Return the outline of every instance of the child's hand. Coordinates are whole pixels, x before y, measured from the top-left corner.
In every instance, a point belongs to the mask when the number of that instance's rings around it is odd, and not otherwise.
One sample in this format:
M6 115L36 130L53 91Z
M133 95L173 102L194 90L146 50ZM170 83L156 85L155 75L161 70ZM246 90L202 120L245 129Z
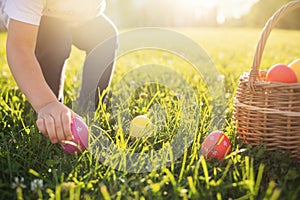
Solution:
M65 142L63 141L70 141L74 138L73 137L71 130L71 123L72 117L74 114L71 109L68 108L68 107L61 103L57 101L48 104L39 110L38 114L38 118L36 122L38 128L44 135L49 136L50 139L53 144L58 142L63 143Z

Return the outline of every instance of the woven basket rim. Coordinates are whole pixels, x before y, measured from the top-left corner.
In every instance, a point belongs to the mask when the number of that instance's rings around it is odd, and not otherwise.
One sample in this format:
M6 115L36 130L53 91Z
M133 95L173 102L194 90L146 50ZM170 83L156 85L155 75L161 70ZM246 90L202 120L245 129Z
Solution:
M294 83L290 83L274 82L270 82L263 80L257 79L253 79L255 80L251 80L253 85L253 86L258 85L263 85L271 87L285 87L289 88L293 87L295 89L300 89L300 82ZM240 82L249 82L250 80L250 72L244 72L240 77Z

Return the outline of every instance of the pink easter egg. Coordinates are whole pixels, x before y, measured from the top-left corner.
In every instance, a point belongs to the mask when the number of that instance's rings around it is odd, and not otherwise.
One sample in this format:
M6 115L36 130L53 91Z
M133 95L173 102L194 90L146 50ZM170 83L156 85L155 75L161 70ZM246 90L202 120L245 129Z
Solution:
M72 120L71 126L71 130L74 138L75 139L71 141L67 141L67 143L63 145L62 146L62 147L65 152L65 153L70 154L78 153L84 151L88 146L88 138L89 134L87 125L86 124L83 119L77 116L75 116Z

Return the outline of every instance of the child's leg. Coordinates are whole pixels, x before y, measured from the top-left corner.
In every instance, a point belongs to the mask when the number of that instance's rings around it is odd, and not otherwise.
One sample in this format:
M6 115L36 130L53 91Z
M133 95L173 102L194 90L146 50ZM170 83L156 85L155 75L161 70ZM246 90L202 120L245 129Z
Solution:
M113 24L106 16L102 15L102 16L95 19L87 23L82 26L72 30L73 42L78 48L86 51L87 55L82 75L82 83L78 105L79 106L87 106L98 102L98 89L100 93L105 89L106 89L111 79L112 74L114 67L114 63L116 54L117 46L117 30Z
M64 82L63 78L64 66L65 61L69 56L71 48L71 35L69 30L64 23L57 19L43 16L40 23L37 41L35 53L43 72L43 74L48 84L60 101L63 101L63 88Z

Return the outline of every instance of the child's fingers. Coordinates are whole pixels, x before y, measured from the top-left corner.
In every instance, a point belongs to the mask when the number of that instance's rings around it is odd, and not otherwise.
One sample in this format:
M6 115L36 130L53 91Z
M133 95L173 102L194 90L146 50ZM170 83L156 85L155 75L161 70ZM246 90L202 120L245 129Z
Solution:
M52 143L54 144L58 142L58 140L55 127L55 121L52 116L48 115L46 115L45 117L44 115L45 124L46 130L47 128L48 135Z
M55 125L54 125L56 136L58 141L61 142L65 141L66 139L64 132L62 123L60 115L59 115L55 117L54 120Z
M74 114L71 109L70 109L61 103L57 102L53 102L48 104L41 109L39 111L39 116L37 122L38 127L41 132L45 135L48 135L52 143L58 143L56 142L64 143L64 141L72 141L73 139L73 135L71 131L71 127L72 115L75 115Z
M36 124L40 132L46 136L48 135L48 134L47 130L45 126L44 119L40 118L38 120L37 118Z
M61 115L62 126L63 128L64 134L66 138L66 140L70 141L74 139L71 131L71 122L72 118L71 114L72 115L70 111L66 112L62 112Z

